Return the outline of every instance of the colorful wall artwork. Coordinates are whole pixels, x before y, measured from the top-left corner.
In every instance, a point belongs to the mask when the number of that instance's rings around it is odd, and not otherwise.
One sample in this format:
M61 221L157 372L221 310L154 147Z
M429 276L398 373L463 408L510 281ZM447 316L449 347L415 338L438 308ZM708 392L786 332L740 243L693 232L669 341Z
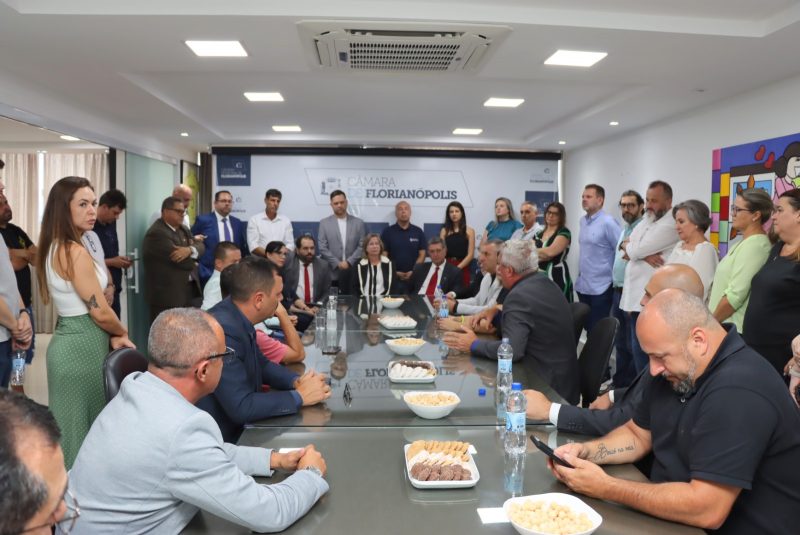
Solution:
M726 255L731 245L739 241L735 230L730 225L731 214L730 209L739 191L749 188L760 188L766 190L775 200L783 192L800 186L800 133L791 135L714 150L712 156L712 196L711 201L712 223L710 230L710 239L719 250L720 258Z

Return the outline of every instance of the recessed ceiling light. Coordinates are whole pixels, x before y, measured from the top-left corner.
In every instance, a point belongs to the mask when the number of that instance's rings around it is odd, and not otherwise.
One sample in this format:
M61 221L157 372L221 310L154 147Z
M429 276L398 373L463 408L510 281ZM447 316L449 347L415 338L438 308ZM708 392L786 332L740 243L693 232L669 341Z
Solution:
M62 135L59 137L63 140L68 141L80 141L80 138L68 135Z
M254 102L282 102L285 100L279 92L245 92L244 95L249 101Z
M187 137L189 136L188 132L181 132L180 135L182 137Z
M512 98L502 98L492 97L485 101L484 104L485 107L503 107L516 108L524 102L524 99Z
M544 64L549 65L584 67L591 67L608 55L606 52L595 52L564 50L559 50L545 60Z
M297 125L276 125L272 127L273 131L278 132L301 132L301 127Z
M609 124L611 126L618 126L620 123L617 121L610 121Z
M483 129L477 128L456 128L452 131L454 135L480 135L483 131Z
M247 53L239 41L214 41L186 40L186 44L198 57L247 57Z
M564 140L559 140L558 143L560 145L565 145L566 143L566 141Z

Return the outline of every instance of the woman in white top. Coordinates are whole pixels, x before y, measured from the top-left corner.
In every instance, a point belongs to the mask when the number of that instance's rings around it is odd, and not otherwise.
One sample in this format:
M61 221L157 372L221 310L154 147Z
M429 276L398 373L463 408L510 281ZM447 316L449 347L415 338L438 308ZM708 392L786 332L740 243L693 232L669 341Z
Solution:
M717 251L713 244L706 239L705 234L711 223L710 212L708 206L699 200L689 200L676 205L673 209L676 230L680 240L666 260L667 264L673 263L689 265L698 273L704 286L704 299L707 300L719 260Z
M105 405L103 370L103 361L110 348L135 347L128 338L128 333L104 298L103 289L108 284L106 268L93 259L81 242L82 233L92 229L96 221L96 196L88 180L80 177L65 177L57 182L49 193L40 232L39 251L48 253L39 255L36 261L36 272L43 301L47 303L52 298L58 314L58 319L54 333L47 350L47 366L49 405L60 427L66 467L70 468L93 421Z
M390 293L395 272L393 264L384 254L384 245L378 234L370 233L365 236L364 241L362 260L357 265L357 276L351 278L351 293L357 297L366 296L384 296Z

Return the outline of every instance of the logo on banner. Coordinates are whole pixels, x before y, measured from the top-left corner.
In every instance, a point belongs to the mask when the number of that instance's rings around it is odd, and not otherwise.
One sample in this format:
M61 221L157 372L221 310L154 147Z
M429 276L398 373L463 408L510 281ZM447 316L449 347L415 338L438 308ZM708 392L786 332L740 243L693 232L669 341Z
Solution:
M466 182L461 171L376 169L375 169L333 169L305 168L310 187L320 205L328 204L330 192L338 189L344 191L352 203L393 206L401 200L409 201L415 206L444 207L452 201L460 201L466 208L473 205Z
M242 156L220 155L216 159L217 177L217 183L221 186L251 186L250 159L250 155Z

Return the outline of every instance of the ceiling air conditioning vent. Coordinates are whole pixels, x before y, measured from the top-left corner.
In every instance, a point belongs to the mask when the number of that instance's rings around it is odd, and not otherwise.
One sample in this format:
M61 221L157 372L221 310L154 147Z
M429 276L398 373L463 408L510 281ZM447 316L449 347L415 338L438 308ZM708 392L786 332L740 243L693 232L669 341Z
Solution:
M472 71L478 68L489 50L494 47L511 31L509 27L447 24L379 23L357 23L343 27L344 22L305 21L299 23L301 34L313 43L315 64L319 67L336 69L366 71L425 72Z

